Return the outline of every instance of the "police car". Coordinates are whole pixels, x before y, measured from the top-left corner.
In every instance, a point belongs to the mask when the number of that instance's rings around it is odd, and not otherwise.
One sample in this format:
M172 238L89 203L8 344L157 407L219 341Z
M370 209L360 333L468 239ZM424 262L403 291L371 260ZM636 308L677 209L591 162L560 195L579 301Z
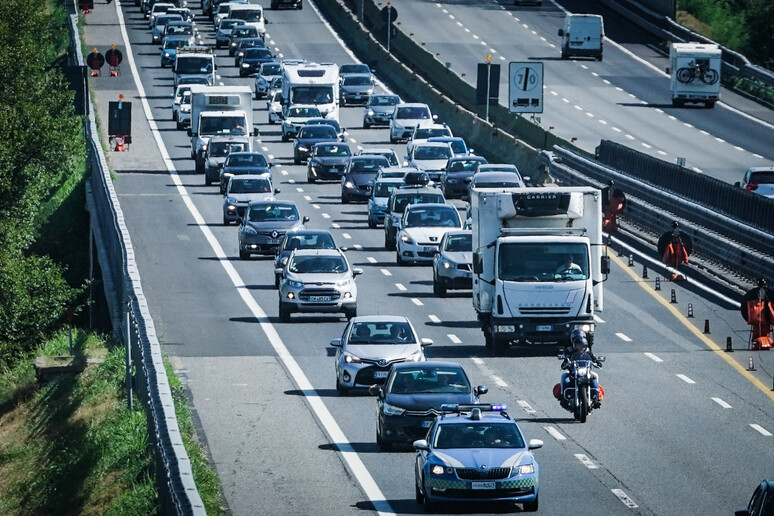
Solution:
M532 512L538 510L538 487L539 469L531 450L542 448L542 440L533 439L526 443L517 423L507 414L505 405L478 404L442 405L441 412L428 431L427 438L413 442L415 450L415 478L416 500L427 509L432 509L434 504L442 502L471 501L503 501L523 504L524 511Z

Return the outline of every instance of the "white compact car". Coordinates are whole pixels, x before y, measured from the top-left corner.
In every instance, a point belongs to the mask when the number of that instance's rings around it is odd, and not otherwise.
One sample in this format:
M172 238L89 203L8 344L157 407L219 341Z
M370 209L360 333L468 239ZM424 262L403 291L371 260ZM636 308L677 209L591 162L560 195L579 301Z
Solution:
M449 204L432 203L416 204L407 206L400 223L400 227L396 241L396 260L399 265L404 265L411 262L432 262L439 249L439 245L444 234L451 229L459 229L461 225L460 217L455 207Z
M433 124L435 118L426 104L418 103L401 103L396 106L390 120L390 142L394 144L401 140L406 140L410 138L417 126L423 126Z

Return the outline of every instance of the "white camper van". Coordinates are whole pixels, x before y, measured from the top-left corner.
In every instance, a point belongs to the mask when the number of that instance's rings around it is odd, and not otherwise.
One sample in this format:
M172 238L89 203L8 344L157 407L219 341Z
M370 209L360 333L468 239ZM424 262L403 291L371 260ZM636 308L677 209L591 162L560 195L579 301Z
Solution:
M708 108L712 108L719 99L721 82L720 78L722 57L719 45L691 42L693 43L673 43L670 49L670 68L666 70L670 75L670 86L673 107L681 107L687 102L694 102L703 103Z
M567 59L572 56L592 56L601 62L603 55L604 24L602 16L589 14L567 14L562 28L557 33L562 38L561 49L561 59Z

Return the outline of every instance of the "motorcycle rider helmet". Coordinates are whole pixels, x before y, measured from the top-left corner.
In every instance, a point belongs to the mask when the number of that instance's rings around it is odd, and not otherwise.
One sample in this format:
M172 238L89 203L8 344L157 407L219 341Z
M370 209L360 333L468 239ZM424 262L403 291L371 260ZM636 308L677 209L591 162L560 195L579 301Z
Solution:
M585 332L579 329L576 329L571 332L570 337L571 346L573 347L576 352L582 352L588 350L588 342L587 337Z

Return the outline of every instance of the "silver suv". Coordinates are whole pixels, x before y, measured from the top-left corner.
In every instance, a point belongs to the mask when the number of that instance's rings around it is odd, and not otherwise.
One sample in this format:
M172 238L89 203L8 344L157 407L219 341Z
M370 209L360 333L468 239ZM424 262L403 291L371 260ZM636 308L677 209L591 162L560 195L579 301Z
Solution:
M275 270L275 274L280 274L282 278L279 289L279 317L282 322L290 322L290 315L295 312L330 313L344 313L348 320L357 315L357 287L354 280L356 276L362 274L363 269L352 269L341 250L337 249L297 249L291 255L285 268Z

